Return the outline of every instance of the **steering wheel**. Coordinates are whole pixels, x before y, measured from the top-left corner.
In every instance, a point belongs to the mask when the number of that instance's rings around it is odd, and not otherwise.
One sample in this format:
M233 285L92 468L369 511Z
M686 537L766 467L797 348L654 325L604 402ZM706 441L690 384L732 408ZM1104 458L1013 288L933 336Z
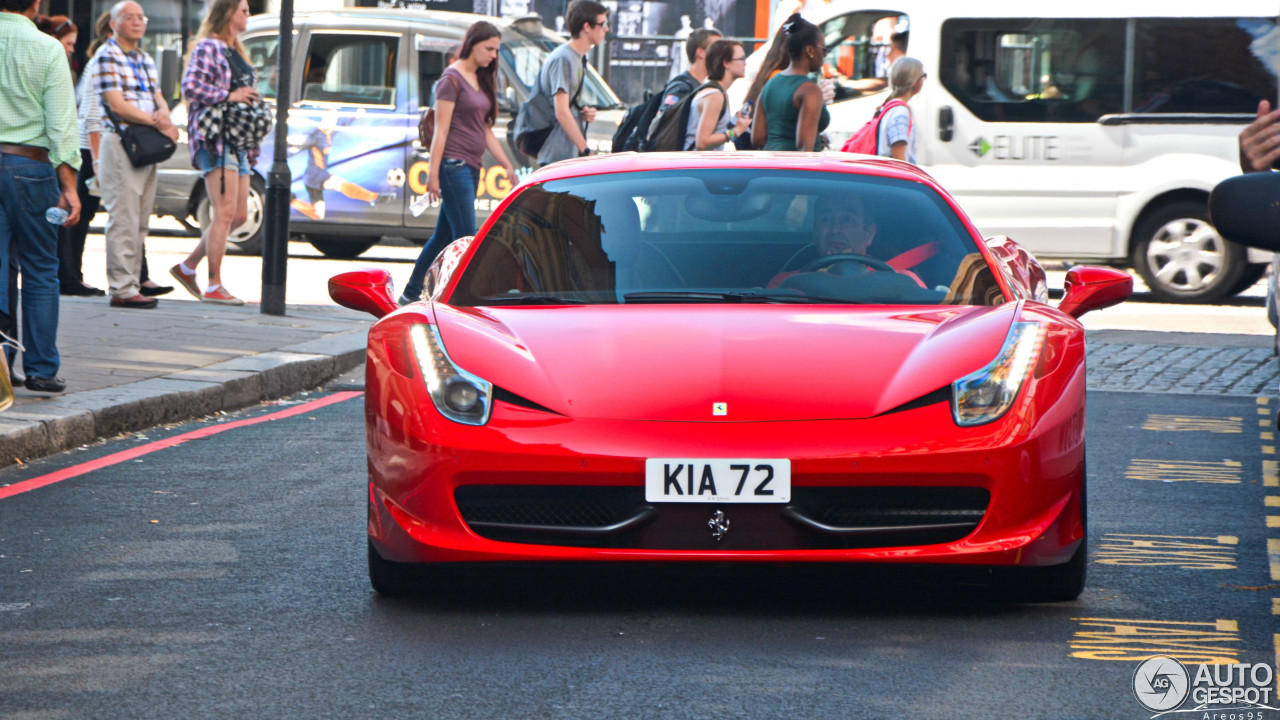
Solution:
M803 273L814 272L835 265L848 262L857 263L869 268L882 271L897 272L887 262L861 254L847 253L840 253L819 257L806 264L799 272Z

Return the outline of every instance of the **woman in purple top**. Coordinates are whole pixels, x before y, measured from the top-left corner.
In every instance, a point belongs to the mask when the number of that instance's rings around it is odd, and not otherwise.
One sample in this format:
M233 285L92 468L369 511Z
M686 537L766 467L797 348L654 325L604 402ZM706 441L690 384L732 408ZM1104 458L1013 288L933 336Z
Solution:
M203 230L200 242L185 261L174 266L170 272L186 290L203 302L241 306L244 301L230 294L222 285L220 271L229 231L246 222L251 169L258 157L258 148L240 152L224 145L220 138L203 138L199 130L199 118L206 109L223 102L253 102L261 99L254 71L239 37L245 30L250 15L247 0L212 0L199 28L182 83L182 92L188 104L188 140L192 163L203 175L213 217ZM195 278L197 266L208 255L208 285L202 293Z
M455 239L475 234L476 229L475 200L483 156L486 148L503 168L510 179L515 177L513 166L492 130L497 115L496 92L497 59L500 47L500 30L487 21L478 21L468 28L456 61L450 64L434 87L435 130L430 149L430 165L427 194L432 201L441 200L441 206L434 234L422 250L400 300L402 305L420 299L426 274L436 255Z

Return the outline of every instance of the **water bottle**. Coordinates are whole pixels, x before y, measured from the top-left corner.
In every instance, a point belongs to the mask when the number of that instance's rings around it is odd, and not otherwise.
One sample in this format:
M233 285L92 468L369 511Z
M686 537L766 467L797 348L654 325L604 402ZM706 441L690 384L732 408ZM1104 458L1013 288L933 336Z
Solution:
M426 194L421 195L412 202L410 206L410 212L415 217L420 217L431 205L430 197Z
M70 213L59 207L55 206L47 209L45 216L48 222L55 225L60 226L69 218Z

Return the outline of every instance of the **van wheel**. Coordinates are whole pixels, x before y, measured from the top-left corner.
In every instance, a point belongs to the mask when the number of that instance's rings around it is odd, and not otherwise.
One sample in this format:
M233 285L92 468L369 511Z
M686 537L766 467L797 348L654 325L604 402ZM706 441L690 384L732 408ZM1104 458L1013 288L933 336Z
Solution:
M353 259L359 256L376 244L378 240L370 240L358 238L346 238L330 236L309 237L308 240L313 247L326 257L338 259Z
M265 182L255 174L251 178L247 209L247 218L244 224L232 230L228 236L228 250L247 255L261 255L264 231L265 205ZM202 188L194 216L195 224L183 223L189 231L199 234L201 228L207 226L211 216L211 203Z
M1236 292L1249 268L1246 249L1223 239L1210 222L1206 202L1180 201L1162 206L1151 212L1140 222L1135 230L1132 263L1157 299L1167 302L1193 303L1214 301Z

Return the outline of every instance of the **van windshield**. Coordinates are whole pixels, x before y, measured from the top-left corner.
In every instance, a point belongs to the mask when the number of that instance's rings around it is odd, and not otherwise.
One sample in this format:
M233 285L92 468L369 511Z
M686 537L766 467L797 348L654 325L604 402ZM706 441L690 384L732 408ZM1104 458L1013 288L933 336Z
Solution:
M507 67L512 69L514 77L508 78L515 84L521 85L527 94L531 94L537 80L538 73L550 52L560 44L548 37L534 38L507 35L502 38L501 53ZM582 107L611 108L622 108L622 103L607 85L594 68L588 65L588 70L579 102Z

